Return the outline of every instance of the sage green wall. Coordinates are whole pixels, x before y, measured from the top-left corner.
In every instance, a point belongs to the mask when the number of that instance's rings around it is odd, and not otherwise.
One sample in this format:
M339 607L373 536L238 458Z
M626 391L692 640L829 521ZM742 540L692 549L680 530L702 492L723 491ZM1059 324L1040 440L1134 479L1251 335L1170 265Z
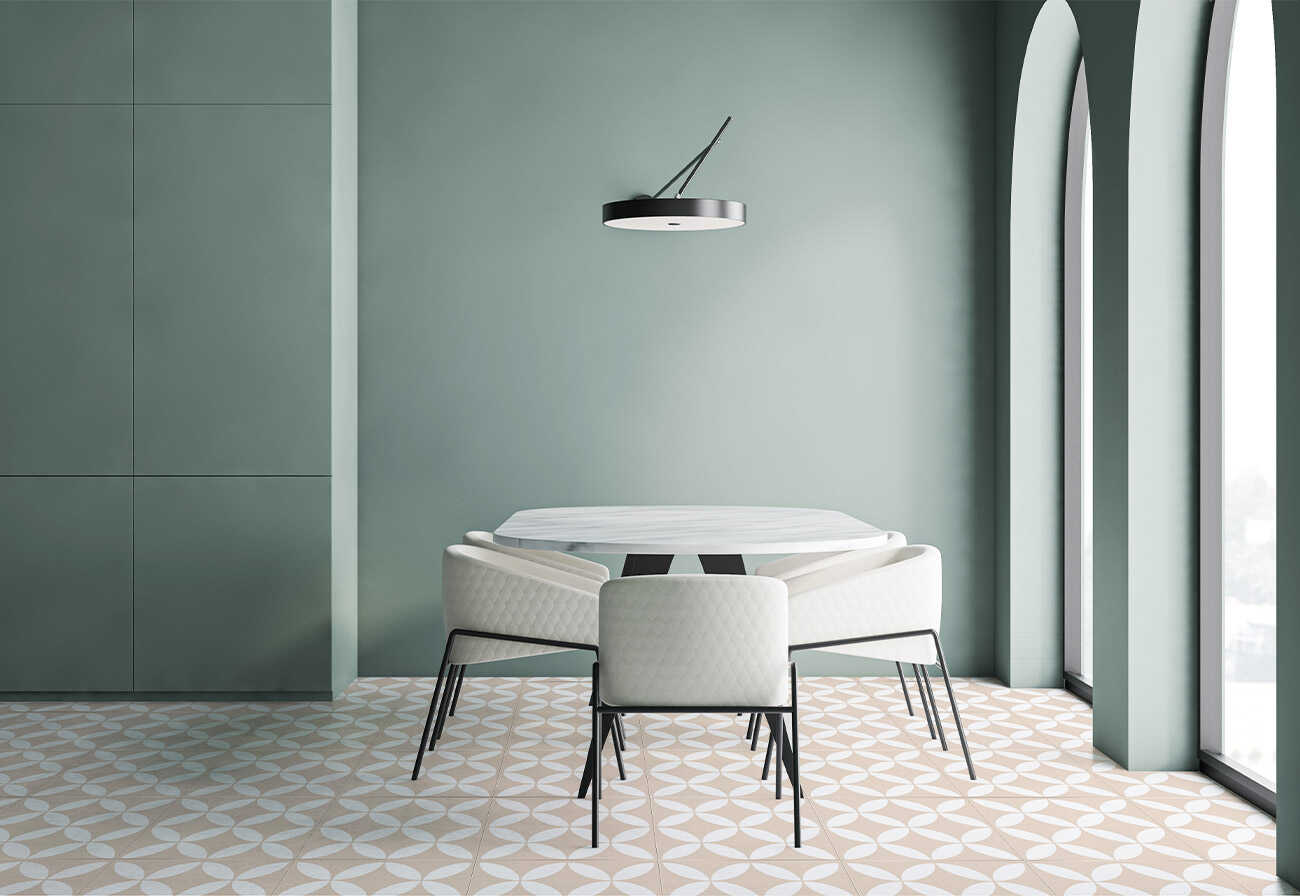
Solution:
M945 565L944 641L952 666L962 675L994 672L995 564L994 7L985 3L767 2L361 2L360 56L361 263L361 675L433 673L441 646L440 550L471 528L491 529L517 508L565 504L648 503L782 504L837 508L942 548ZM736 118L690 190L748 202L748 226L719 234L628 233L600 226L600 203L655 189L700 148L727 113ZM501 668L583 674L590 659L560 655ZM864 667L846 658L809 656L801 669L860 673Z
M1300 169L1295 160L1300 157L1300 106L1294 100L1300 93L1300 3L1273 2L1277 76L1277 263L1277 383L1278 544L1277 555L1277 702L1277 874L1296 886L1300 886L1300 699L1300 652L1293 648L1300 640L1300 353L1294 349L1300 339L1300 256L1294 251L1300 240Z

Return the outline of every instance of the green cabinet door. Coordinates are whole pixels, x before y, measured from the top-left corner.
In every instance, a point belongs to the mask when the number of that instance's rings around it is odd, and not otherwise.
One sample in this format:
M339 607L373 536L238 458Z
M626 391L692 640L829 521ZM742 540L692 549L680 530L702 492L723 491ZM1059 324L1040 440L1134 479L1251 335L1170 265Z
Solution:
M140 691L249 691L330 692L330 529L329 478L323 477L170 477L136 479L135 687Z
M135 111L135 473L146 475L326 475L330 464L330 252L329 109L311 106L141 106Z
M80 691L129 691L132 686L131 633L132 617L131 522L132 480L125 477L0 477L0 692Z
M132 434L131 429L131 109L119 106L0 105L0 475L131 473Z

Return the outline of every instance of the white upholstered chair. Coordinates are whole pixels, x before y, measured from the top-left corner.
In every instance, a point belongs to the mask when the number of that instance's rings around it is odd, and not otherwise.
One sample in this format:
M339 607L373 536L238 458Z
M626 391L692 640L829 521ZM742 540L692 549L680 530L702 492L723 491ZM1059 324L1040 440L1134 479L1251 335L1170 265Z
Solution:
M915 545L849 552L827 564L786 581L789 594L790 650L815 649L912 665L932 738L936 730L943 749L948 747L926 666L936 664L942 673L970 777L976 778L939 637L942 603L942 560L937 547Z
M755 575L777 578L787 581L797 576L820 569L854 551L797 554L784 557L759 565L754 571ZM885 543L865 550L877 550L904 546L908 543L904 533L896 531L887 531Z
M787 582L797 577L832 565L853 552L838 551L834 552L799 554L788 556L759 565L755 570L755 575L774 577ZM885 543L866 550L878 550L907 546L907 539L903 532L887 531ZM914 715L912 704L902 664L895 662L908 714ZM757 716L751 716L745 737L750 741L751 750L756 748L760 731Z
M491 533L483 531L471 531L464 534L463 541L465 545L492 550L542 564L569 573L593 580L598 585L608 580L610 576L608 568L599 563L557 551L523 549L504 546L496 543Z
M592 579L507 553L466 545L452 545L444 551L442 570L444 623L448 635L411 779L417 779L425 751L434 749L459 692L463 667L477 663L572 650L597 650L598 585Z
M794 846L801 846L796 670L788 655L789 614L786 585L777 579L734 575L662 575L615 579L602 586L599 598L600 659L593 667L592 739L587 762L591 771L592 846L598 845L599 755L610 728L603 719L625 713L708 712L759 712L767 718L774 732L784 731L783 714L791 715L788 759L794 815ZM775 737L777 756L776 795L780 799L785 736Z

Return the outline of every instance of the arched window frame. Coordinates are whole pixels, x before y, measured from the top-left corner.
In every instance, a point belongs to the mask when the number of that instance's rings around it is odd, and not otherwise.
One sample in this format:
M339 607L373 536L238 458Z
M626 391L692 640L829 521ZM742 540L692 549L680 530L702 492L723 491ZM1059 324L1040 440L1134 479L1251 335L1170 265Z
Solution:
M1208 39L1202 111L1200 179L1200 426L1199 537L1200 575L1200 761L1203 772L1275 816L1277 795L1271 783L1225 756L1224 729L1225 712L1224 677L1224 552L1223 547L1224 491L1224 358L1225 246L1224 229L1225 149L1229 74L1238 0L1215 0Z
M1092 389L1091 188L1091 129L1085 64L1080 60L1071 103L1066 159L1063 235L1064 325L1064 486L1064 670L1067 687L1091 703L1092 603L1092 456L1091 447Z

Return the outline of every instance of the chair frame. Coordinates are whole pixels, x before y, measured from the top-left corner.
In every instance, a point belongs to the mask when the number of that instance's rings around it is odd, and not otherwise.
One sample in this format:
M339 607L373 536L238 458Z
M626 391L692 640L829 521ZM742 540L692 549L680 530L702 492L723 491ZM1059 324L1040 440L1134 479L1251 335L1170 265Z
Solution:
M790 714L790 733L789 737L791 790L793 799L794 847L801 848L801 789L799 779L797 669L794 660L788 662L790 681L790 704L782 706L723 705L610 705L603 702L600 696L599 660L592 666L592 728L589 754L592 776L590 791L591 804L592 848L599 847L598 822L601 779L599 758L604 739L608 737L610 725L605 722L606 717L616 718L626 714L714 714L727 714L758 713L767 717L774 731L779 719L784 732L783 714ZM782 743L777 743L776 797L781 797Z
M449 632L440 665L437 679L414 763L411 780L418 780L425 751L434 751L437 741L441 738L447 717L453 715L463 682L465 665L449 664L450 655L457 637L470 637L575 650L588 650L599 656L597 645L469 629L457 628ZM622 734L621 725L615 740L615 749L621 761Z
M937 631L932 628L902 632L805 643L790 646L789 651L822 649L833 647L923 636L932 637L935 646L937 662L944 680L970 779L977 780L976 775L943 651ZM943 749L947 751L947 744L927 672L922 664L912 664L928 722L932 722L930 708L933 707L933 721L939 725L938 732ZM905 695L907 691L900 663L896 663ZM934 726L930 724L931 738L935 733ZM929 701L927 705L926 698L927 689ZM911 709L909 698L908 705L910 715ZM754 736L756 745L756 730Z

